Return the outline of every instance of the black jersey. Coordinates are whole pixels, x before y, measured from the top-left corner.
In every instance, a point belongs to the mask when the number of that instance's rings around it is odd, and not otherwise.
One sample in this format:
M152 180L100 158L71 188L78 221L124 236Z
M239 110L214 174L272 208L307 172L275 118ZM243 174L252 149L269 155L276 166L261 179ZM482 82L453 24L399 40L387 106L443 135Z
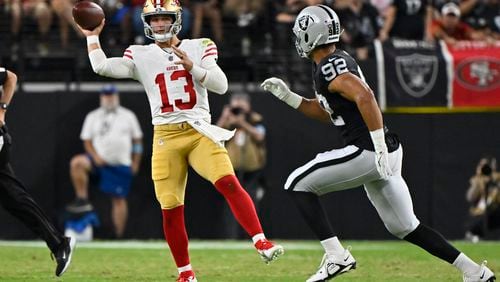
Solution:
M343 97L340 93L334 92L329 92L328 85L337 77L345 73L349 72L355 75L364 81L364 76L356 61L346 52L337 48L336 51L326 57L317 65L313 69L313 77L316 94L318 100L324 109L330 114L333 124L340 129L345 145L355 145L363 149L372 151L374 150L369 131L355 102L353 102ZM395 135L386 135L386 142L390 152L394 151L399 145L399 141Z

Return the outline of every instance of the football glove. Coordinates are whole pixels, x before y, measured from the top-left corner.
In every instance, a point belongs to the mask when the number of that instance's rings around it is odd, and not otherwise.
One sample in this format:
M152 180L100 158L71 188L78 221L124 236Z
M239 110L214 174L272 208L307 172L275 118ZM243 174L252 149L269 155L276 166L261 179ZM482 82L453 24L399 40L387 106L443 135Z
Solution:
M370 131L370 135L374 145L375 153L375 162L376 168L380 175L382 179L387 180L392 175L392 171L390 167L389 160L389 155L387 146L385 143L385 136L384 129L382 128L372 131Z
M302 101L302 97L299 95L291 91L284 81L276 77L272 77L265 80L261 85L264 90L270 92L279 99L283 101L292 107L296 109L299 107Z

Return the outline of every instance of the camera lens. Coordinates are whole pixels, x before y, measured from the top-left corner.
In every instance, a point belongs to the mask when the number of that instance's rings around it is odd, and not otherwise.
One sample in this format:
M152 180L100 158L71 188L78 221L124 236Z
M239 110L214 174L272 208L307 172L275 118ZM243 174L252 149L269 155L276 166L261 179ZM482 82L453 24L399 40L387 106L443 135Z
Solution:
M235 115L240 115L238 114L242 113L242 109L238 107L234 108L231 108L231 112Z
M488 176L492 174L492 169L490 165L486 164L484 164L481 168L481 172L483 175Z

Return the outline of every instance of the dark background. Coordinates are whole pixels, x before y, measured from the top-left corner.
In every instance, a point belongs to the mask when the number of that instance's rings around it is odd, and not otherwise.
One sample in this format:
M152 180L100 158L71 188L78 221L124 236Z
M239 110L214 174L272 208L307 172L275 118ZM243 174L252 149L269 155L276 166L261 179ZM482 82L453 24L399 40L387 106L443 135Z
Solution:
M413 197L415 211L420 220L436 228L449 238L462 238L464 234L464 223L468 208L464 195L468 185L468 179L474 172L477 161L484 154L498 155L500 140L498 125L500 113L469 114L385 114L385 120L389 128L399 134L404 146L405 153L403 172ZM84 117L91 110L98 106L98 94L78 92L30 93L18 92L8 110L7 121L13 140L12 163L17 174L27 186L29 191L53 219L60 222L63 207L75 197L69 178L69 162L72 156L83 151L79 136ZM269 185L259 211L267 235L272 238L314 238L282 188L289 173L312 158L318 153L340 146L337 131L331 126L307 119L267 93L251 93L255 110L263 114L267 128L269 160L266 174ZM144 134L145 153L139 175L135 178L129 200L129 219L126 234L126 238L162 238L161 212L154 196L154 190L150 175L151 137L150 110L144 93L125 92L121 94L122 104L134 111L138 115ZM326 195L323 200L335 229L344 239L384 239L391 238L367 198L363 189L354 189ZM223 198L209 184L190 170L186 200L186 222L190 238L223 238ZM0 238L11 239L23 239L34 238L33 234L16 219L0 208ZM110 232L110 199L94 187L91 191L91 200L97 208L103 227L96 230L96 237L106 237ZM217 120L219 113L229 97L210 94L213 122Z

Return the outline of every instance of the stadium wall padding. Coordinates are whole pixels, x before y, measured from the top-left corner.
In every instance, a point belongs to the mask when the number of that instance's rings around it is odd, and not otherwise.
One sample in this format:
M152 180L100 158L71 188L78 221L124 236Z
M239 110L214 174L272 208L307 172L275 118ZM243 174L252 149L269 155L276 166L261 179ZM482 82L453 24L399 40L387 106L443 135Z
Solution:
M414 209L421 221L439 230L448 238L462 238L468 208L465 197L469 177L474 173L476 162L484 153L499 156L500 132L497 128L500 113L478 113L474 114L395 114L385 115L386 125L399 135L404 147L403 173L408 183L414 202ZM79 135L85 114L98 106L98 94L81 92L31 93L20 93L15 96L7 115L7 121L14 143L12 149L12 164L17 174L29 191L46 212L61 227L62 210L75 197L69 177L69 161L74 154L84 152ZM312 158L317 153L341 146L338 133L332 126L307 119L270 95L262 92L252 93L254 109L263 114L267 128L269 157L266 172L268 188L259 208L262 223L269 238L314 239L313 235L282 188L289 173ZM141 170L134 180L129 200L129 218L126 234L126 238L162 238L161 211L155 198L153 184L150 178L150 165L152 130L149 107L144 93L126 93L121 94L122 104L135 112L138 116L145 135L144 139L145 149ZM362 188L328 194L322 198L334 228L343 239L388 239L393 238L386 230L367 198ZM188 182L186 201L186 222L190 238L213 239L223 238L223 198L210 184L202 179L191 170ZM91 200L96 207L103 225L95 231L95 236L108 239L111 233L110 200L93 186L90 191ZM26 239L35 238L33 234L16 219L0 208L0 239ZM214 123L229 96L210 95Z

